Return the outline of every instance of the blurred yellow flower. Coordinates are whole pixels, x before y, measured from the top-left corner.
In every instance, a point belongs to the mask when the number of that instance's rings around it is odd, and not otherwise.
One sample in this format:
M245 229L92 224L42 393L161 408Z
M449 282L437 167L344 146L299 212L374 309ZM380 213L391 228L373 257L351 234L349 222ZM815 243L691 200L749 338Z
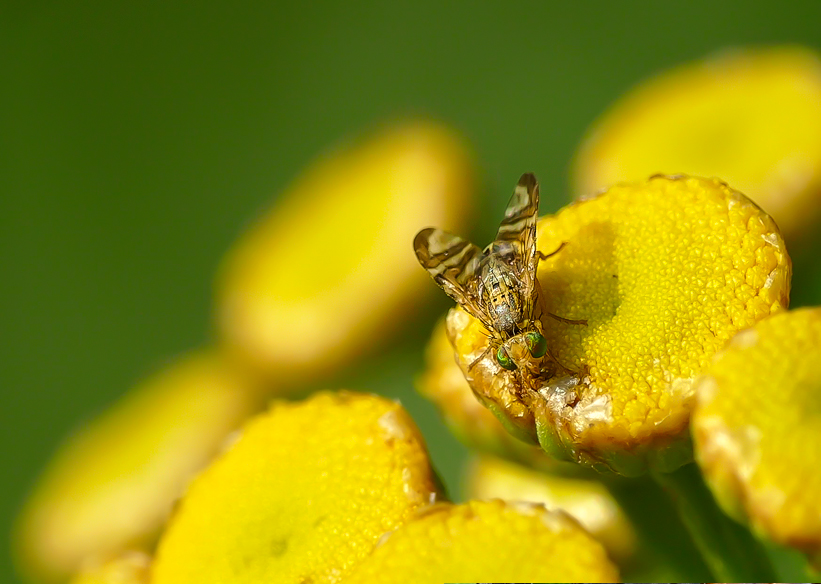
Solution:
M750 524L759 533L779 543L795 547L809 553L821 566L821 475L818 470L821 456L821 307L784 313L765 320L735 336L726 349L718 354L697 385L697 401L692 424L696 458L717 499L728 513Z
M259 407L259 399L249 382L213 353L198 353L185 358L145 381L112 408L68 440L51 462L26 505L18 521L15 540L17 560L22 571L36 581L62 581L86 560L109 557L129 548L147 548L153 544L175 501L182 493L189 479L211 459L230 432Z
M569 517L534 506L520 507L497 502L457 506L436 502L441 496L419 432L400 404L376 396L342 392L318 394L302 403L277 402L270 411L251 420L233 445L192 483L160 541L152 572L152 584L295 582L443 581L453 577L468 578L502 575L509 579L615 581L619 576L600 545Z
M150 558L145 554L138 552L127 552L113 559L100 563L94 562L82 568L79 573L72 578L69 584L149 584L150 566Z
M564 477L534 470L490 456L474 457L468 468L464 479L466 499L488 500L497 498L513 502L519 501L545 504L546 508L564 511L575 519L588 531L605 546L610 556L621 563L627 562L636 551L637 536L630 522L614 498L600 480Z
M542 505L523 503L507 503L500 500L484 501L474 501L461 505L440 505L432 507L387 537L368 560L360 564L347 581L359 584L412 584L483 580L495 582L619 582L618 572L608 559L604 548L569 516L561 512L549 511Z
M719 181L684 177L655 177L646 182L614 186L599 197L570 205L554 216L543 217L538 224L538 248L547 254L566 242L561 252L541 263L538 276L548 312L572 319L587 319L587 326L571 325L544 316L543 321L549 352L569 373L553 377L543 387L530 387L516 371L503 370L494 359L486 355L469 371L470 363L485 353L488 341L480 323L458 308L450 310L447 321L448 334L461 367L477 396L523 438L538 442L552 456L609 468L625 475L639 475L649 467L662 471L674 469L692 459L687 428L694 399L693 381L732 334L787 306L792 267L779 231L771 219L744 196Z
M298 380L301 386L340 368L397 332L424 295L432 293L413 256L411 242L420 225L439 225L463 231L471 210L472 172L464 146L448 129L427 123L413 123L390 128L354 147L347 148L317 162L292 185L277 204L253 226L227 254L217 281L217 315L219 331L226 346L240 359L282 382Z
M639 180L656 173L678 173L721 178L750 197L774 218L788 238L812 225L821 210L821 60L815 52L799 47L733 50L671 71L643 83L623 97L592 126L577 155L573 177L576 195L585 196L618 182Z

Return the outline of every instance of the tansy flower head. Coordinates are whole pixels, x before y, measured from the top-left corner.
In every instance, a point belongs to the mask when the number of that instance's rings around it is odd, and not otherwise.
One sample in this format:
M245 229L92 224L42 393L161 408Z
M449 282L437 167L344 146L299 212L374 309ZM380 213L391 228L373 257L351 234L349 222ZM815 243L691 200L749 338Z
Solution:
M509 501L524 501L544 504L547 509L555 509L564 511L575 519L605 546L610 556L622 563L627 562L636 551L636 534L630 522L616 501L601 481L588 478L571 478L533 470L521 465L489 456L474 457L468 467L464 481L466 498L484 500L497 498Z
M89 424L66 442L48 467L18 520L16 544L17 559L23 571L36 581L61 581L86 561L96 561L129 548L150 549L168 516L173 503L182 493L190 478L208 463L223 443L227 434L239 427L246 417L261 407L257 388L214 352L201 352L184 358L151 377L128 394L110 410Z
M751 198L774 218L788 238L812 225L821 210L821 60L814 51L797 47L727 50L703 61L683 66L644 82L615 103L591 128L577 155L574 171L575 193L582 197L618 182L639 180L656 173L684 173L708 177L719 177Z
M239 360L277 381L279 388L292 382L303 386L355 361L367 349L396 332L402 315L408 315L428 286L408 250L409 242L420 224L441 224L457 230L464 227L469 216L472 172L464 146L450 130L428 123L411 123L390 128L354 146L338 151L311 166L227 254L217 281L217 321L223 344Z
M693 434L696 457L713 492L726 511L741 521L749 522L756 531L774 541L804 550L821 566L821 514L819 510L821 441L821 308L812 308L776 315L735 336L725 350L717 355L697 384L697 404L693 418Z
M752 202L720 181L696 178L656 176L644 182L617 185L595 198L578 202L538 222L538 249L545 253L564 248L540 264L538 276L546 312L541 321L555 374L536 387L518 372L505 370L487 352L488 338L481 324L457 307L448 314L447 331L460 366L477 397L521 438L536 441L552 456L609 468L626 475L641 474L646 467L669 471L692 459L687 428L693 403L693 380L733 334L786 307L792 267L776 224ZM586 326L568 324L549 315L588 321Z

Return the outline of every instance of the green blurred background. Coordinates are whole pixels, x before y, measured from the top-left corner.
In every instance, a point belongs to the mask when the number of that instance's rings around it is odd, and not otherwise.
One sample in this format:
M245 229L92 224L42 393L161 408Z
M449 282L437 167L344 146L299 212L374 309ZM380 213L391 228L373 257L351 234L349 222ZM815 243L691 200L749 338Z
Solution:
M465 135L475 149L483 186L476 241L490 239L518 175L532 169L542 181L542 213L557 209L566 199L569 160L586 127L619 95L649 74L731 45L791 42L821 48L821 2L639 2L324 2L186 3L166 0L138 2L25 2L0 8L0 220L2 335L2 480L0 484L0 544L8 550L10 524L32 482L61 439L163 363L210 338L211 282L218 260L245 225L315 157L337 142L388 120L419 114L448 122ZM429 322L409 332L386 353L349 373L338 383L401 397L422 427L445 481L454 491L464 450L444 430L431 407L413 394L412 377L421 365L421 348L435 317L446 305L443 294ZM821 282L807 269L793 299L803 305L821 300ZM0 582L15 581L6 551L0 564Z

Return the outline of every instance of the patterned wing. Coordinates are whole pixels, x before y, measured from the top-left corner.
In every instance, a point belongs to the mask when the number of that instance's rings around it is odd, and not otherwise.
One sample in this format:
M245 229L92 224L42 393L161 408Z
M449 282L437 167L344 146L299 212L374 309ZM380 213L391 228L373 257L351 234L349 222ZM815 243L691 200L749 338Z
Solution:
M508 242L517 247L525 266L526 273L525 277L535 283L536 270L538 263L536 241L536 224L538 216L539 198L539 187L536 177L531 173L526 173L521 176L505 211L505 217L500 226L495 241L502 242Z
M469 313L488 327L490 320L480 305L468 289L468 284L476 275L482 255L481 249L468 241L457 236L436 228L426 228L418 233L414 240L414 249L418 260L436 282L446 293Z
M525 173L520 178L518 183L505 211L505 217L500 226L496 236L496 241L502 242L521 243L521 250L525 256L535 255L536 225L539 202L539 185L533 173Z

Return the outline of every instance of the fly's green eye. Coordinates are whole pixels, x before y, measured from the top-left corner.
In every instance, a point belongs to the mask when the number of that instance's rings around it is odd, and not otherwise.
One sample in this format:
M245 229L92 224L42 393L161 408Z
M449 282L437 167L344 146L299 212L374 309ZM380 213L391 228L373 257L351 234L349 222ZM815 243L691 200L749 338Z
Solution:
M535 358L539 358L545 355L547 347L545 338L539 332L530 332L525 335L525 340L530 353Z
M516 366L515 364L508 354L504 347L500 346L496 353L496 357L497 361L501 367L507 370L515 370Z

